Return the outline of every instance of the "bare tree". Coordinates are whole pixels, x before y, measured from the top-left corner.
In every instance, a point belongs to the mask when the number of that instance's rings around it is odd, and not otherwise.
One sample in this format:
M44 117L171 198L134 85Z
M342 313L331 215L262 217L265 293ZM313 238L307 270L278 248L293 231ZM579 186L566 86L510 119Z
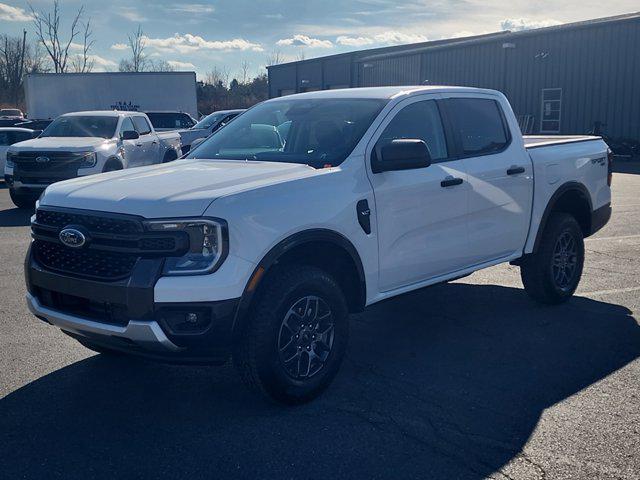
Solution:
M267 66L280 64L284 62L284 57L279 50L273 50L266 58L266 62Z
M23 84L26 74L46 71L46 60L38 43L34 45L27 41L27 32L23 31L22 37L11 37L7 35L0 35L0 104L14 105L18 106L23 99Z
M145 47L144 33L140 24L137 29L137 30L128 35L128 44L131 50L131 58L122 60L119 67L120 71L137 72L141 72L145 70L149 63L144 52Z
M241 83L244 84L248 83L249 77L248 79L250 64L245 60L243 60L241 64Z
M90 53L89 53L95 42L91 28L91 20L90 17L84 25L82 49L82 53L77 55L73 60L72 63L74 71L78 73L82 73L91 72L94 66L94 62L91 57Z
M80 7L72 21L67 41L61 41L62 34L61 30L60 7L59 0L53 0L53 11L36 11L34 7L30 4L29 5L33 19L33 23L38 40L45 49L52 62L55 73L64 73L68 71L69 51L74 39L80 33L79 28L79 24L84 12L84 6Z
M156 72L168 72L175 71L175 68L168 62L164 60L150 60L148 63L148 70Z
M209 85L226 87L228 84L230 75L229 71L226 67L221 69L217 67L215 67L206 75L204 83Z
M304 50L301 47L300 50L297 56L296 55L296 60L298 61L302 61L306 59L306 55Z

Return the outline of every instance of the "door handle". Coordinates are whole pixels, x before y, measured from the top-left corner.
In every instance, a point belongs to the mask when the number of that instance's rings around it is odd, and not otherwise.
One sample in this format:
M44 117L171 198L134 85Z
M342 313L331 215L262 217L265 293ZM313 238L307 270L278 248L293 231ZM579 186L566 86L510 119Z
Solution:
M142 143L136 143L135 145L138 147L142 147Z
M155 139L152 143L152 144L156 145L158 143Z
M511 166L507 171L507 175L515 175L520 174L525 172L525 168L521 166Z
M441 187L447 187L459 185L463 183L463 179L462 178L452 177L448 177L441 181Z

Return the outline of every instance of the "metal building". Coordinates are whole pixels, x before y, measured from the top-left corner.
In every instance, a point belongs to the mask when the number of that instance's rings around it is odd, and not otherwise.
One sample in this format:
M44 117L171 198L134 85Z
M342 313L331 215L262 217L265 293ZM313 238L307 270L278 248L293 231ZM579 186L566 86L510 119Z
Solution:
M631 14L518 32L501 32L487 35L360 51L277 65L268 67L270 96L275 97L304 91L365 86L402 85L458 85L491 88L504 92L511 101L524 133L577 134L589 132L597 125L602 125L602 133L614 138L629 138L640 142L640 12Z

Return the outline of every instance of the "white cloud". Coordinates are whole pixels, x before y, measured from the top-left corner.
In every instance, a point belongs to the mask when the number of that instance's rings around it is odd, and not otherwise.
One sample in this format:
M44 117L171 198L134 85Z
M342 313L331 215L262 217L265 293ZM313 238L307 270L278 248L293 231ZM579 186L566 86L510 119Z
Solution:
M126 44L122 43L115 43L117 44L113 44L110 48L113 50L125 50L129 48L130 47Z
M143 42L146 47L167 53L180 53L184 54L200 50L230 51L235 50L260 52L264 50L260 44L251 42L240 38L220 41L216 40L212 41L196 35L188 34L180 34L176 33L174 36L165 38L151 38L147 36L143 36ZM111 48L117 50L123 50L129 47L123 44L114 44Z
M172 67L177 70L195 70L195 65L189 62L183 62L170 60L166 62Z
M132 22L136 22L138 23L147 21L148 19L138 12L135 8L131 7L117 7L117 14L126 19Z
M276 44L280 46L304 46L312 48L332 48L333 44L331 41L314 38L304 35L298 34L290 38L278 40Z
M358 37L340 36L336 38L336 43L340 45L349 46L359 47L373 44L375 41L370 37L364 37L362 36Z
M425 42L429 39L424 35L413 33L407 33L396 31L388 31L369 36L358 36L360 37L340 36L336 38L336 43L346 46L355 46L357 47L376 44L379 45L393 45Z
M178 4L175 6L167 7L167 10L178 13L187 14L197 15L211 13L215 11L214 7L210 5L193 3L194 4Z
M33 16L24 9L18 7L14 7L0 2L0 20L8 21L21 22L27 22L33 20Z
M547 27L552 26L559 25L563 23L553 19L533 20L525 18L520 18L518 19L505 19L500 22L500 26L502 30L519 31Z

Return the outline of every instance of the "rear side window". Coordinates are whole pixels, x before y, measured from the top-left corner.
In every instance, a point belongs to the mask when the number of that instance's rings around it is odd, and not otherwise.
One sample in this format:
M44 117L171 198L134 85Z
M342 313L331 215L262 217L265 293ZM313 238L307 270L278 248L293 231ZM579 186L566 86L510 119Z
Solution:
M454 98L446 101L452 127L458 137L461 144L462 153L467 156L488 154L500 151L506 147L510 140L500 107L496 101L490 99L470 98Z
M424 141L428 146L432 160L441 160L448 157L446 140L442 123L438 107L434 100L414 102L403 108L391 121L385 129L377 143L377 147L381 147L396 139L419 139Z
M136 129L140 135L145 135L150 133L151 132L151 128L148 122L144 117L140 116L133 116L132 120L136 128Z

